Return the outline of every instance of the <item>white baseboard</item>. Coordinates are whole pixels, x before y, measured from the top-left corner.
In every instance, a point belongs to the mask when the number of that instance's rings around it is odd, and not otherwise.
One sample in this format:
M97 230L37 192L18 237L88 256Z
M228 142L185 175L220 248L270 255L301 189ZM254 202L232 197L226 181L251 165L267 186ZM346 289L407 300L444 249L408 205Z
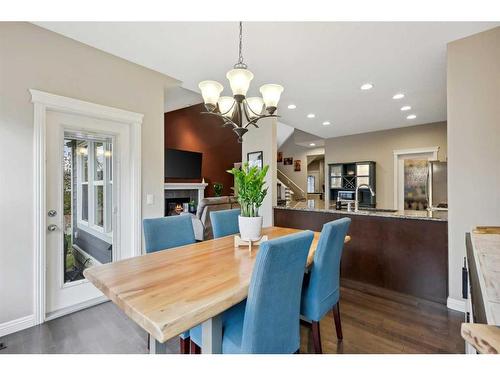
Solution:
M448 297L447 300L447 307L450 309L461 312L465 312L466 302L465 300L461 299L453 299L455 298Z
M105 295L99 297L65 308L52 312L47 314L45 321L49 321L74 312L81 310L109 301L109 300Z
M2 337L18 331L25 330L23 329L29 328L35 325L34 322L34 315L31 315L23 317L17 319L6 322L0 324L0 337Z

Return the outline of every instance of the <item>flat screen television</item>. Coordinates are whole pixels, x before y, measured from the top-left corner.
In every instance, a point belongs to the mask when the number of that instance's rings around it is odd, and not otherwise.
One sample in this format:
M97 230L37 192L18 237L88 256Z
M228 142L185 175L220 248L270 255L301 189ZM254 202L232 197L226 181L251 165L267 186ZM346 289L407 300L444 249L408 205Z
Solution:
M202 153L172 149L165 149L165 178L201 179Z

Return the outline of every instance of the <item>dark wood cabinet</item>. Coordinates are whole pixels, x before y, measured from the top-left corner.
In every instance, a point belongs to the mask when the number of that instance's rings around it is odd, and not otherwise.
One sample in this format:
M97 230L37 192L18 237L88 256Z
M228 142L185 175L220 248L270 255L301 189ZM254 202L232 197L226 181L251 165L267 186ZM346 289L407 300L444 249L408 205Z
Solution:
M352 221L348 233L353 239L345 245L342 256L341 275L343 279L383 288L440 303L445 305L448 293L448 234L446 221L397 218L350 214L343 212L311 211L294 209L274 208L274 225L284 227L321 231L325 223L348 216Z
M331 203L335 203L339 191L349 191L354 192L359 185L364 184L370 185L376 194L376 163L373 161L359 161L361 162L339 163L329 164L329 173L328 184L330 191L330 199ZM359 206L363 207L376 208L376 195L372 196L368 188L359 188Z

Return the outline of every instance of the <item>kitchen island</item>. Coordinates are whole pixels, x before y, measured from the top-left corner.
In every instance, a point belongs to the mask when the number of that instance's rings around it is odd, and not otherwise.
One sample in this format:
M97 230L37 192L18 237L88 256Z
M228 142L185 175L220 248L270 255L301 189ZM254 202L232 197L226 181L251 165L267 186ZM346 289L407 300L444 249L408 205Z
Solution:
M377 210L350 212L328 208L304 207L274 207L274 225L284 227L320 231L324 223L344 217L350 217L352 221L349 231L353 241L345 245L341 267L341 279L387 289L425 299L431 301L446 304L448 289L448 250L447 217L446 212L440 211L429 213L425 211L405 211Z

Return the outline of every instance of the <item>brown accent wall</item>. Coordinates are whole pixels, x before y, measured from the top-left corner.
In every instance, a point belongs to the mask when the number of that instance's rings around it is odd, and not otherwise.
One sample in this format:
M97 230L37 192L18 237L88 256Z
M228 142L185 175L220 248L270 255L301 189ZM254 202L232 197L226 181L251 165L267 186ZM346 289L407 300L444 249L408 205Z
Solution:
M218 118L201 114L205 109L202 103L193 106L165 113L164 118L164 139L165 148L170 148L203 153L202 162L202 176L209 185L205 192L205 196L214 196L213 183L220 182L224 185L223 195L232 195L233 177L225 171L232 168L234 163L241 162L242 149L241 144L237 142L236 134L231 129L221 127L221 122ZM173 179L166 179L165 182L200 182L197 180Z

